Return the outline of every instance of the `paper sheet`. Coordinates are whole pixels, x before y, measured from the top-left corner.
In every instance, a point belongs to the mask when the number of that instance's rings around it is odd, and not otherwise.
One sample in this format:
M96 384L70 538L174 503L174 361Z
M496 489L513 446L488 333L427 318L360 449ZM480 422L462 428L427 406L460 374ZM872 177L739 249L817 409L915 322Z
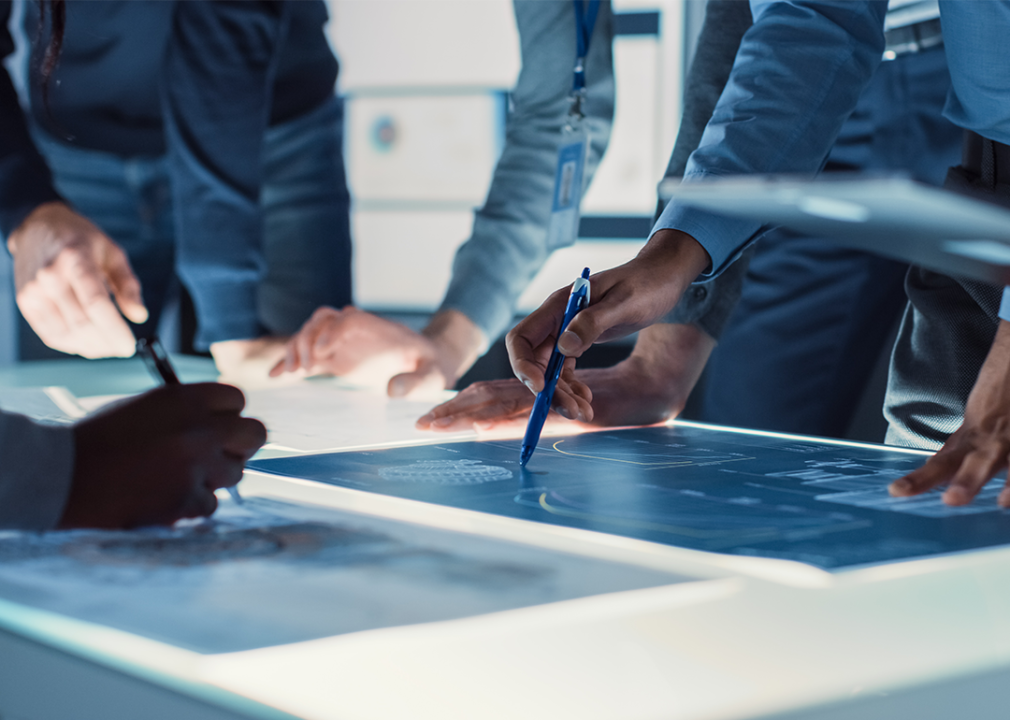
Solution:
M242 386L247 401L244 415L260 419L268 429L268 448L301 452L316 452L339 449L409 444L476 437L476 432L438 433L416 430L415 421L437 404L452 397L454 393L446 392L429 401L391 399L380 389L356 387L333 378L318 378L285 383ZM80 404L90 412L127 396L103 396L79 399Z
M226 500L212 520L179 523L174 529L155 528L129 532L72 531L43 534L0 532L0 598L104 625L203 653L218 653L266 647L370 629L459 618L604 593L663 585L687 579L676 574L576 556L529 546L303 504L253 496L239 507Z

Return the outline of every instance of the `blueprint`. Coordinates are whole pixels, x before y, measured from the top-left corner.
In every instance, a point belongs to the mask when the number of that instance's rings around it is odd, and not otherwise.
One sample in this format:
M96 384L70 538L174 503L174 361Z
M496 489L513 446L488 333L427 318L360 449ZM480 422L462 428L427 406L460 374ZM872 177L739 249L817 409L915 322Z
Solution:
M262 497L247 497L242 507L224 499L213 519L178 523L174 528L153 528L127 532L71 531L45 533L0 532L0 598L144 636L205 654L254 649L377 628L458 618L604 593L665 585L693 578L487 538Z
M670 545L731 554L796 560L829 570L953 552L1010 543L1010 513L999 510L994 501L1004 480L992 480L972 505L952 509L942 503L939 490L914 498L890 498L886 485L924 463L926 455L876 446L820 442L815 439L748 433L698 425L619 430L543 439L526 470L519 468L520 441L459 442L430 446L301 456L250 462L251 469L466 509L631 537Z

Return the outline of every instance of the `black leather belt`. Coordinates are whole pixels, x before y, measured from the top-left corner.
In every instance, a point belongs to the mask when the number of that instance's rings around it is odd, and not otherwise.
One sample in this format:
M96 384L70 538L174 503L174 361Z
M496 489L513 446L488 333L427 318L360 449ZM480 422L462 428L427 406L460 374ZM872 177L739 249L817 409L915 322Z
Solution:
M984 138L973 132L967 131L964 136L962 151L962 166L978 176L978 182L983 189L994 189L997 185L1010 186L1010 146Z
M943 45L943 40L940 19L935 17L934 19L885 31L885 40L886 44L883 56L884 61L893 60L903 55L925 51Z

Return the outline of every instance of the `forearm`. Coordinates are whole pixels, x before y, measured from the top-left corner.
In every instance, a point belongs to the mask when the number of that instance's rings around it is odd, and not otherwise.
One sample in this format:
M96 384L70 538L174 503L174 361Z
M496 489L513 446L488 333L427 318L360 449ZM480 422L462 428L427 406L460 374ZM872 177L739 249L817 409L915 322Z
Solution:
M873 1L840 3L798 2L754 3L756 22L744 36L732 72L697 149L686 164L685 183L729 175L759 173L815 173L821 168L841 127L879 63L883 47L883 19L887 3ZM676 228L696 237L714 261L706 274L718 274L762 228L758 224L694 210L674 201L667 206L655 228Z
M50 427L40 425L23 416L0 412L0 529L46 530L54 528L61 518L71 487L74 453L72 428L68 427Z
M5 67L0 63L0 237L9 238L11 234L35 208L47 202L61 200L53 186L51 175L46 164L32 142L16 91ZM13 50L13 43L7 28L10 3L0 3L0 61Z
M515 2L515 13L520 34L523 69L512 95L512 108L506 129L506 144L495 171L485 204L476 214L472 236L456 253L452 278L440 310L455 310L467 316L489 340L494 340L506 329L513 316L516 301L554 248L549 248L547 235L557 154L568 112L575 52L575 18L571 3L566 0L522 0ZM613 117L612 22L610 4L602 3L586 63L587 97L583 107L591 143L586 170L586 182L592 177L605 150Z

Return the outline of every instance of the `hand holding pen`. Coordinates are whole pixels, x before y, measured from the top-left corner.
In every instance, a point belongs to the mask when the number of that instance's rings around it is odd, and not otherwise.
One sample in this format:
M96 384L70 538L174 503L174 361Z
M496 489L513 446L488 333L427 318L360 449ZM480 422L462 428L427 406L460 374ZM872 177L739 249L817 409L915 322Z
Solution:
M520 465L525 467L536 448L543 426L551 406L555 389L566 357L558 349L556 341L545 372L543 389L538 393L531 412L526 432L522 442ZM560 338L576 314L589 304L590 298L589 268L585 268L582 274L573 284L557 336Z
M150 339L142 338L137 341L136 351L146 363L151 374L159 381L168 386L182 384L171 363L168 354L158 339L155 337ZM227 486L227 490L233 501L239 505L244 504L241 496L235 486Z

